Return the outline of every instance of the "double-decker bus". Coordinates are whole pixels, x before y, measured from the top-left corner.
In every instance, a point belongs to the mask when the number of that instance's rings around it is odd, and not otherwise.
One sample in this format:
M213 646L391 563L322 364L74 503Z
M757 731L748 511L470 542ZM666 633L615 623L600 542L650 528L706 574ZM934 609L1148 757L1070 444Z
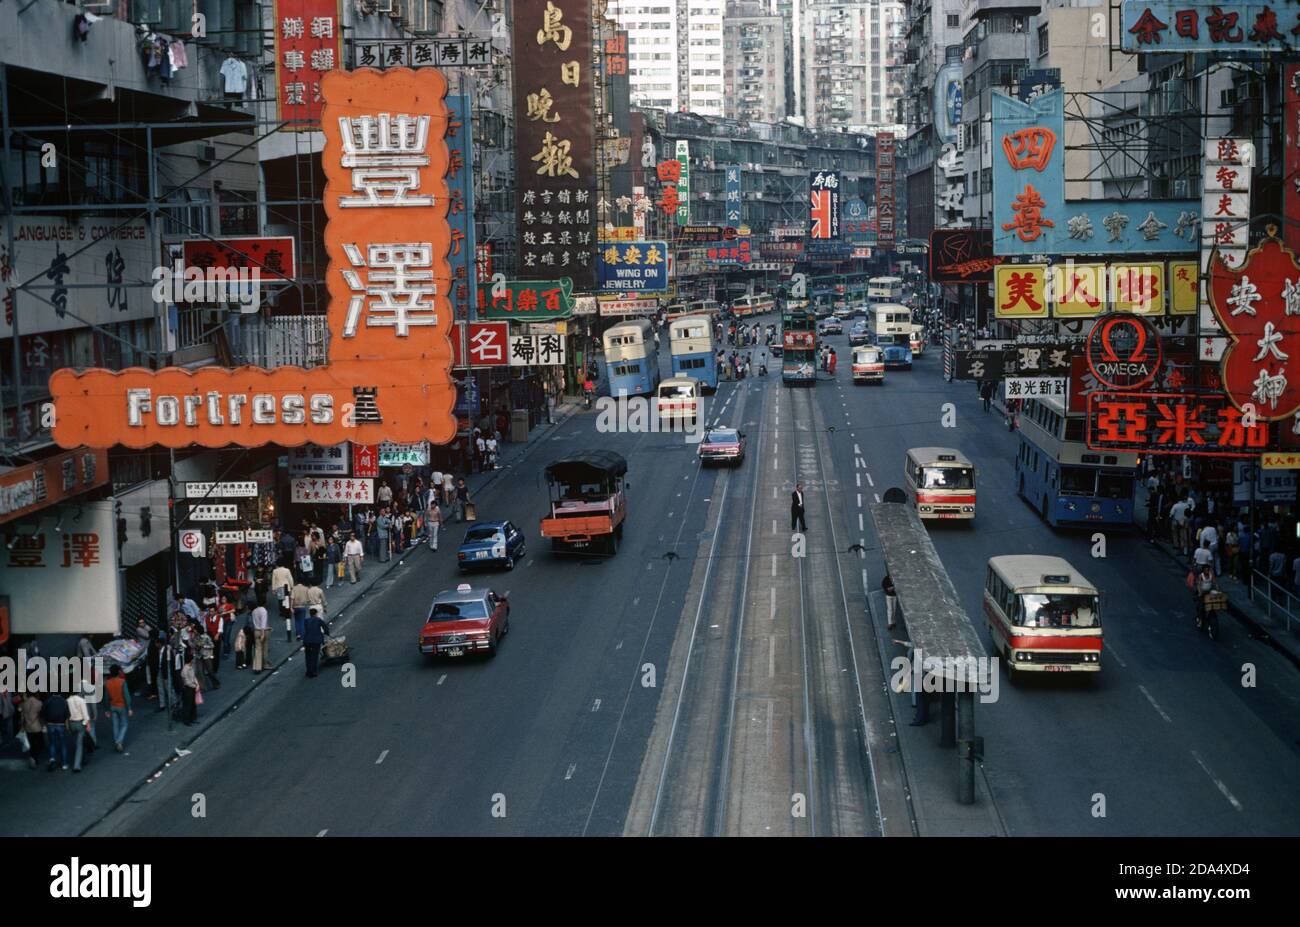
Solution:
M805 306L797 309L787 308L782 317L782 381L784 385L815 385L816 379L817 320L814 312Z
M1138 454L1088 450L1085 441L1085 414L1070 414L1059 397L1025 399L1019 418L1019 448L1016 460L1017 491L1053 526L1102 524L1126 526L1134 524L1134 490L1137 467L1141 459Z
M888 276L873 277L868 280L867 296L870 303L900 303L903 295L903 283L901 278Z
M890 368L911 368L913 360L911 345L912 332L911 312L904 304L878 303L869 308L869 324L873 342L883 350L885 367Z
M1064 558L1039 555L1012 555L989 558L983 599L986 623L995 651L1002 656L1009 680L1014 683L1022 672L1099 672L1103 641L1098 590Z
M774 311L776 307L775 300L772 296L765 294L742 296L732 302L731 311L733 316L740 318L759 315Z
M716 390L718 382L716 358L712 330L713 321L707 316L688 316L677 317L669 323L669 338L673 376L687 376L695 378L709 391Z
M849 306L859 306L867 304L869 288L868 278L864 275L852 275L848 277L847 294Z
M603 342L607 377L611 396L652 395L660 380L657 351L652 325L648 320L636 319L614 325L603 334Z

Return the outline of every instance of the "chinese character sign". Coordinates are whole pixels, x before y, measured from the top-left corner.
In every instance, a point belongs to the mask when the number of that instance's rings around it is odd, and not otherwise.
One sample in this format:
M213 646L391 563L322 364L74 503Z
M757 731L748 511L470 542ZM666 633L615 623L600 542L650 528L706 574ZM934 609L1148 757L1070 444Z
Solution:
M527 335L511 335L510 340L510 353L509 362L511 366L563 366L565 362L565 336L557 334L531 334Z
M183 265L207 270L212 268L235 269L256 269L261 279L290 280L296 277L295 244L293 237L251 237L219 239L192 239L182 242Z
M1289 418L1300 409L1300 370L1290 363L1293 356L1300 362L1300 267L1293 252L1272 236L1250 252L1242 268L1233 270L1218 260L1212 260L1208 288L1212 310L1231 341L1220 362L1224 389L1234 406L1244 411L1249 404L1262 422Z
M353 68L376 68L403 67L418 68L433 67L446 68L492 64L491 38L460 35L413 39L358 40L353 43Z
M472 136L470 97L463 95L448 95L447 101L449 120L447 132L448 162L446 179L449 195L447 215L451 241L448 257L453 279L448 295L457 320L475 320L477 307L477 287L475 283L475 262L477 254L474 217L473 151L470 141Z
M567 277L551 281L505 281L504 291L499 295L492 295L486 291L480 294L479 303L485 316L490 319L500 319L518 322L545 322L569 318L572 314L574 303L572 295L573 281Z
M586 0L540 0L515 6L513 41L514 89L516 121L516 192L517 278L524 280L549 280L567 276L580 291L594 288L597 215L595 193L591 7Z
M1160 263L1145 264L1116 264L1111 267L1111 284L1112 310L1119 312L1127 312L1143 315L1162 315L1164 311L1165 293L1165 282L1164 265Z
M1283 218L1283 239L1289 248L1300 253L1300 64L1287 64L1283 72L1283 141L1284 153L1282 202Z
M470 367L507 366L508 334L508 322L475 322L468 324L468 331L464 333L470 360ZM459 330L453 337L454 366L460 368L466 366L461 356L461 334ZM464 328L467 323L457 322L457 329Z
M1047 284L1048 268L1043 265L1001 265L994 268L995 314L996 318L1048 318Z
M677 221L679 226L689 225L691 221L690 200L690 167L689 142L685 140L679 140L676 144L676 159L680 165L680 175L678 181L677 188L679 203L677 209Z
M289 123L288 131L316 130L323 108L322 80L325 74L341 67L342 19L338 0L275 0L274 9L277 91L277 104L279 119Z
M878 245L884 249L891 249L897 236L896 220L895 173L896 140L892 132L878 132L876 136L877 170L876 198L877 236Z
M741 176L742 171L739 164L732 163L725 165L725 226L732 228L738 228L742 223Z
M1122 7L1121 48L1127 52L1164 53L1183 53L1197 51L1240 52L1254 53L1288 51L1293 47L1298 23L1296 11L1280 4L1225 2L1221 0L1124 0Z
M452 281L449 256L445 81L438 69L331 71L322 79L326 230L330 363L307 370L286 366L270 370L258 367L106 371L56 371L49 381L57 412L53 438L62 445L150 447L300 445L308 443L449 440L454 430L448 290Z
M374 504L374 479L342 478L307 478L294 478L291 483L291 499L294 504L311 504L315 503L338 504Z
M636 241L632 242L610 242L602 244L598 257L599 267L599 285L601 290L629 290L662 291L667 290L667 243L662 241Z
M1129 451L1154 454L1182 454L1245 457L1256 456L1268 443L1268 426L1261 418L1249 428L1241 411L1232 407L1222 395L1188 393L1091 392L1087 396L1086 444L1090 449L1108 451Z
M1199 270L1197 261L1170 261L1169 265L1168 286L1170 305L1170 313L1174 315L1196 315L1200 299L1199 288Z
M1058 318L1092 318L1107 311L1107 267L1103 264L1079 264L1069 261L1052 266L1052 291L1054 316Z
M828 240L837 239L840 234L840 174L835 171L812 171L809 176L810 198L810 228L809 237L816 240Z

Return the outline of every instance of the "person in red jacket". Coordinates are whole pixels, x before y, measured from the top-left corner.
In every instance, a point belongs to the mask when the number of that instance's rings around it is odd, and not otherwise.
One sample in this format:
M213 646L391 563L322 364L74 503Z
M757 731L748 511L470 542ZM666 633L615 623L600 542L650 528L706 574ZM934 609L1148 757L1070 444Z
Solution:
M836 352L831 348L828 359L828 368L830 373L834 375L836 370L837 358Z

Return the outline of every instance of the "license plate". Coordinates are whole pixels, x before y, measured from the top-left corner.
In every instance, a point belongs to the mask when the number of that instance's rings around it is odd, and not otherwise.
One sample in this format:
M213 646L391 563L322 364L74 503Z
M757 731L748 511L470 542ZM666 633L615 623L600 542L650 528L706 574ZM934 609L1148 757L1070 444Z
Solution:
M445 651L446 655L453 657L458 657L464 655L464 648L460 647L454 647L456 648L451 648Z
M959 518L959 513L943 512L942 513L938 513L938 517L943 518Z
M475 559L486 559L489 554L485 551L476 551L475 554Z
M1070 672L1072 667L1059 665L1050 665L1045 667L1046 672Z
M422 653L431 653L435 651L435 647L432 645L421 645L420 649Z

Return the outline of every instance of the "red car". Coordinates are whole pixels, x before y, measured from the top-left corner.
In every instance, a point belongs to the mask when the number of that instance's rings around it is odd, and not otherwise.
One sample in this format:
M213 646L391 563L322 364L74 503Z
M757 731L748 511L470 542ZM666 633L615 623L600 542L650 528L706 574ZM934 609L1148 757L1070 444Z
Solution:
M715 428L706 431L697 453L701 464L720 463L737 466L743 461L746 442L744 433L732 428Z
M499 594L487 588L474 588L467 584L461 584L453 591L440 592L434 599L419 636L420 652L431 660L439 656L458 657L473 652L485 653L490 657L495 656L501 640L509 631L509 610L508 594Z

